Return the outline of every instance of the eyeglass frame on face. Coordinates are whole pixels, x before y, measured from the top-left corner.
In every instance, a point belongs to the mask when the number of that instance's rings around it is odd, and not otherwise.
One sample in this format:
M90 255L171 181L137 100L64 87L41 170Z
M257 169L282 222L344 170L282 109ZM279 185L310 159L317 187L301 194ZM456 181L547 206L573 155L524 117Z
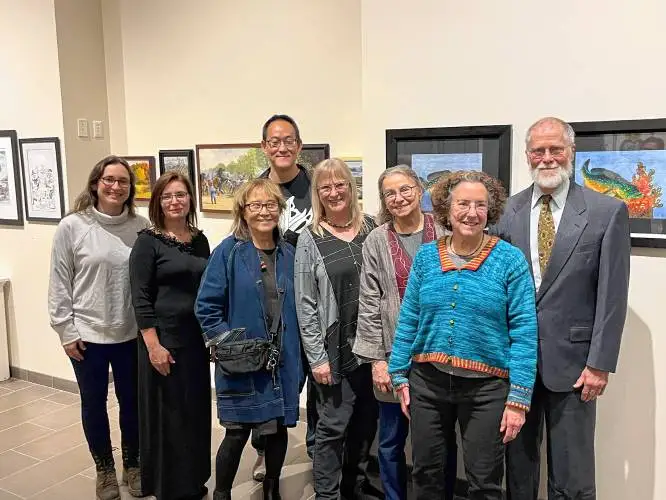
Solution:
M477 213L483 213L487 214L489 210L489 202L485 201L481 202L469 200L452 200L451 204L452 208L454 208L460 213L469 213L472 207L472 205Z
M174 193L162 194L160 197L160 201L163 203L169 203L173 200L181 201L185 201L189 197L189 193L185 191L181 191Z
M264 142L268 148L274 150L278 149L282 143L287 149L291 150L298 146L300 142L296 137L288 136L284 138L273 137L264 141Z
M347 181L342 181L336 183L332 185L327 185L321 186L317 188L318 192L323 196L327 196L331 194L334 188L337 193L345 193L349 189L350 183Z
M555 158L559 158L563 157L567 149L572 146L555 146L543 148L529 148L527 152L532 159L539 160L545 157L546 153L550 153L551 157Z
M279 202L272 200L265 202L258 202L258 201L246 203L243 205L245 210L246 208L250 213L257 214L261 213L265 206L267 213L275 213L279 212Z
M117 183L120 188L125 189L129 188L131 180L127 178L117 178L110 176L104 176L99 179L105 187L113 187Z
M416 185L404 185L399 188L397 192L392 190L386 191L382 193L382 197L386 202L391 203L395 201L398 194L404 199L410 201L414 199L415 195L415 191Z

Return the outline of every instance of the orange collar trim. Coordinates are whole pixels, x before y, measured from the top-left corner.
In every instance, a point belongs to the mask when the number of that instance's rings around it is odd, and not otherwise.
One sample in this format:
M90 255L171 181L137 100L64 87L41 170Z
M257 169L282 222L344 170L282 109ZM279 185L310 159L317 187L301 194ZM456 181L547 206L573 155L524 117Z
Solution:
M464 269L474 271L478 270L482 263L483 263L499 240L498 236L491 236L478 254L461 268L460 269ZM440 259L441 268L443 272L446 272L459 269L453 262L449 255L446 244L446 236L441 236L437 242L437 246Z

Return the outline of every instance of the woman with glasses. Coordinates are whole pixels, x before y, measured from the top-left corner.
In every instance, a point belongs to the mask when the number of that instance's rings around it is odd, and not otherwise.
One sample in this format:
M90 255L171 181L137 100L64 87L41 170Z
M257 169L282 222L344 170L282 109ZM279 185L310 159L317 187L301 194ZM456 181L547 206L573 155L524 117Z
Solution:
M122 444L123 478L133 496L142 496L139 469L139 442L137 417L136 326L131 300L128 260L138 232L148 226L148 221L134 212L135 177L128 163L117 156L109 156L96 163L89 175L85 190L76 198L73 210L58 224L53 241L48 301L51 326L59 334L61 343L72 364L80 392L82 420L85 436L97 469L96 496L100 500L121 499L114 464L107 406L109 364L113 372L114 386L119 405Z
M484 232L487 225L498 222L506 197L503 186L495 179L479 171L458 171L438 181L432 192L434 219L451 231L450 235L422 245L414 259L402 303L389 363L391 383L401 402L402 411L410 420L413 460L413 481L415 498L422 500L441 498L445 474L443 464L447 459L456 422L460 425L465 470L469 484L468 498L475 500L502 499L504 445L516 437L525 420L525 412L529 410L536 373L537 329L534 285L526 260L519 249Z
M313 223L303 231L298 240L296 252L296 302L303 346L319 393L318 402L319 419L316 426L313 470L316 499L351 499L372 492L367 481L367 467L370 447L375 435L377 423L377 405L372 392L372 376L369 364L360 364L352 349L357 330L358 297L362 258L362 248L368 234L375 226L373 220L361 213L356 186L349 168L342 160L334 158L318 163L312 174Z
M210 251L207 238L196 226L196 210L190 181L178 172L167 172L160 177L154 187L149 205L149 215L152 225L140 233L130 256L130 277L135 315L141 334L139 338L139 417L141 464L141 481L144 495L154 495L158 500L199 499L207 494L205 484L210 475L211 412L209 357L194 310L194 302Z
M415 172L408 166L400 165L383 171L378 180L380 203L378 221L381 225L369 234L363 246L363 267L361 272L357 334L353 352L364 361L371 362L375 396L379 402L379 415L378 454L381 480L387 500L402 500L407 498L407 469L404 449L409 429L409 421L402 413L388 374L388 360L391 353L400 304L404 294L412 262L421 245L435 240L444 235L445 231L435 220L431 214L424 214L421 209L423 188ZM447 468L444 499L452 500L456 476L456 460L455 433L453 433L446 462Z
M268 179L255 179L240 187L234 194L232 235L227 238L214 250L201 282L194 310L208 344L221 352L227 352L239 343L245 346L257 341L269 342L268 364L260 356L221 360L216 353L215 379L218 417L226 432L216 456L216 471L215 500L229 500L243 450L252 430L264 438L266 471L263 486L263 499L280 500L279 479L287 448L287 428L295 426L299 411L299 391L302 375L299 334L294 295L294 247L282 240L278 227L279 218L285 207L285 202L278 186Z

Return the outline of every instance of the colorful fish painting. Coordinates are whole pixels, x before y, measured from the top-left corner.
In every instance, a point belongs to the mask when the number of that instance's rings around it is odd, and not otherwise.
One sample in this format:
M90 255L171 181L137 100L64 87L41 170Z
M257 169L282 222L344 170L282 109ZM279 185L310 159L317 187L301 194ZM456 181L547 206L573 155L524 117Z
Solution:
M606 168L589 168L590 161L588 158L582 166L581 171L584 181L585 186L596 191L625 201L639 198L643 196L637 187L627 180L618 174Z

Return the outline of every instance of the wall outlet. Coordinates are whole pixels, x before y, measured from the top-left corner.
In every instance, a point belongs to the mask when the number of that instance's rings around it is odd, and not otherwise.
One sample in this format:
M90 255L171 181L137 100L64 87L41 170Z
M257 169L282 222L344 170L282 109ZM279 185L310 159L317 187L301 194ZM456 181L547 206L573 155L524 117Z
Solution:
M78 120L77 118L77 133L78 137L83 138L88 138L89 136L89 130L88 123L87 119L83 118L79 118Z
M93 138L98 139L100 139L104 137L103 130L103 125L102 121L98 120L93 120L92 122L93 134Z

